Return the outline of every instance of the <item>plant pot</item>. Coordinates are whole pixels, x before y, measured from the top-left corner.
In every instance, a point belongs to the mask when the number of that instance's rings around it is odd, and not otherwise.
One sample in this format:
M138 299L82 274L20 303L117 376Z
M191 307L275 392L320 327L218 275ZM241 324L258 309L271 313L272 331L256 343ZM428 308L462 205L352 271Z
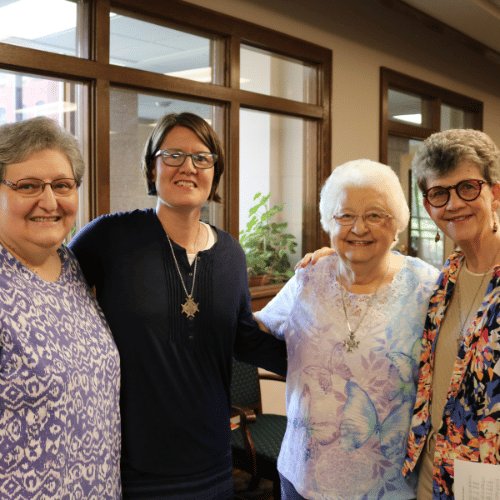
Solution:
M268 284L270 281L270 277L267 273L263 275L250 275L249 278L249 285L250 287L261 286Z

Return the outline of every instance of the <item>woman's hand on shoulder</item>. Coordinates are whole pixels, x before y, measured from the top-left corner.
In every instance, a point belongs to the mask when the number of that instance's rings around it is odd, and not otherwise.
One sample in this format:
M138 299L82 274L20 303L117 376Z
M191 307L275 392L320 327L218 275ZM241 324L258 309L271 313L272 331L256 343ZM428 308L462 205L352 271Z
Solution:
M296 264L295 269L305 268L310 264L314 265L322 258L331 255L335 253L334 249L330 247L323 247L313 252L306 253L302 259Z

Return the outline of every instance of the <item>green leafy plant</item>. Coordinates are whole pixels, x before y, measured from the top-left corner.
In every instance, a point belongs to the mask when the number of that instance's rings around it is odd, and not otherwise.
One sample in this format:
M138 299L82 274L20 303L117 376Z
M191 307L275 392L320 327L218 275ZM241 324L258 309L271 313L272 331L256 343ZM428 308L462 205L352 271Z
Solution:
M254 204L249 211L249 219L244 230L240 230L240 242L246 255L247 265L249 277L265 275L269 275L272 282L283 282L293 275L288 255L295 253L297 244L295 236L287 232L287 222L276 222L271 220L284 209L282 204L269 207L270 194L264 195L258 191L253 198Z

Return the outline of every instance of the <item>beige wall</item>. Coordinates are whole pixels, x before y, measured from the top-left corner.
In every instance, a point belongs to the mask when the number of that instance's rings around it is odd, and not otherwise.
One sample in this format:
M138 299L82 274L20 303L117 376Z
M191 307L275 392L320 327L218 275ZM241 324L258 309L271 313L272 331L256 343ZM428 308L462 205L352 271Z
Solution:
M192 3L292 35L331 49L333 53L332 124L332 166L360 157L379 160L379 77L381 65L394 70L482 101L484 105L484 130L500 145L500 61L491 62L467 48L446 38L402 14L394 12L375 0L188 0ZM262 387L264 411L284 414L286 410L283 385L268 383Z

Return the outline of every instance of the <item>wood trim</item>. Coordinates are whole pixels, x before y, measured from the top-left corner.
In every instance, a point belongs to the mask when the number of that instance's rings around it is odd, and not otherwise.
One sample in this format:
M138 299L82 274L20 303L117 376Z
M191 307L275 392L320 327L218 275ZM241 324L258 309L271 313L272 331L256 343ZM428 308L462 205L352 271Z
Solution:
M247 22L237 18L179 0L151 0L146 3L141 0L119 0L111 2L113 9L124 9L150 21L176 23L179 27L183 26L200 31L198 20L203 18L203 27L206 33L218 34L224 36L237 36L245 43L289 57L318 64L323 62L330 54L330 50L320 46L283 33Z
M441 21L431 16L400 0L378 0L379 3L392 10L403 14L416 20L428 29L462 45L473 51L477 54L483 57L489 61L494 61L500 64L500 52L499 52L471 37Z

